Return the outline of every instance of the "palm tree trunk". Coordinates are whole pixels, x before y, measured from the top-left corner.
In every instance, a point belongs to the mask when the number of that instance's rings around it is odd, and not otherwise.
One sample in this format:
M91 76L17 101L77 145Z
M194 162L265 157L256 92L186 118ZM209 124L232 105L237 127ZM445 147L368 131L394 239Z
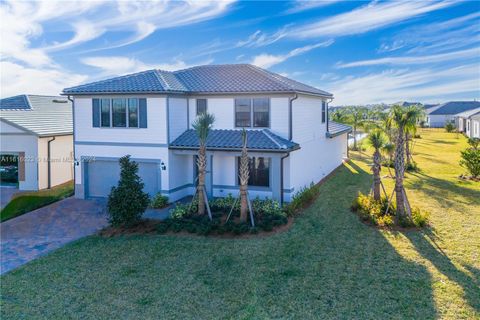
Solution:
M249 160L246 146L245 144L241 154L239 171L240 187L240 222L246 222L248 215L248 205L247 192L249 176Z
M404 218L405 216L405 211L403 191L403 181L405 168L404 151L404 127L399 127L399 134L397 135L397 139L395 155L395 181L396 205L396 215L397 219Z
M204 190L205 182L206 160L206 149L204 145L201 145L199 149L199 153L197 162L198 170L198 190L197 188L198 194L198 214L200 215L204 215L205 213L205 209Z
M374 155L374 162L372 170L373 170L374 180L373 192L374 200L379 201L380 201L381 197L380 190L380 172L381 168L380 159L380 153L378 149L376 149Z
M410 140L410 135L407 131L405 134L405 145L406 161L407 165L410 165L411 161L410 146L409 144Z
M246 222L247 220L248 215L247 190L247 186L245 185L241 185L240 188L240 200L241 198L240 205L240 222Z

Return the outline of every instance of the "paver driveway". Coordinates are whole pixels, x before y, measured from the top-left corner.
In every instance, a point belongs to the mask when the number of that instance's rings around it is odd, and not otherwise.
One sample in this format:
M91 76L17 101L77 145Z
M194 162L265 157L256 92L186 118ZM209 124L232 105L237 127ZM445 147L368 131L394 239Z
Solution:
M105 208L105 200L86 200L76 199L72 197L60 201L48 206L33 211L0 224L1 232L1 274L7 272L40 256L60 247L69 242L94 233L98 230L104 227L107 223L107 218Z

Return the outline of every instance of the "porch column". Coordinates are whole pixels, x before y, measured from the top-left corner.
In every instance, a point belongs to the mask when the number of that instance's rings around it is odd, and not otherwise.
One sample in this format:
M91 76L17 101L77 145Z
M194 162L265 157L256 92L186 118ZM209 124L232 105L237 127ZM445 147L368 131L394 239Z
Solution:
M271 157L271 170L272 178L271 176L272 199L273 199L279 202L281 201L281 157L276 155Z

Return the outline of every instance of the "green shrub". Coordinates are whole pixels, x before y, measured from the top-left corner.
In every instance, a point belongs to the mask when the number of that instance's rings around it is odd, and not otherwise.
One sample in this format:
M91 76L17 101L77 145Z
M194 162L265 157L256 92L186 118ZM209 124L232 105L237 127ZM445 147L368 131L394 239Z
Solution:
M407 163L405 167L405 170L410 172L419 171L419 167L418 167L416 162L414 161L410 161L412 162Z
M375 201L371 195L366 195L360 192L353 202L351 207L352 211L356 212L363 221L367 221L378 226L393 226L397 223L395 216L396 207L395 203L391 203L387 212L388 199L384 197L379 201ZM427 226L429 214L420 210L419 208L412 208L412 219L403 219L397 222L402 227L422 227Z
M120 175L120 179L117 186L112 188L108 198L108 202L107 206L109 218L109 223L113 226L130 226L140 220L149 203L149 195L143 191L144 184L138 174L138 165L135 161L131 161L129 155L123 157L119 159L121 170Z
M309 204L318 196L320 189L319 185L316 185L312 182L309 187L304 187L299 190L293 197L291 202L285 207L285 209L288 215L292 215Z
M190 213L189 210L189 205L181 203L177 203L173 208L169 210L171 220L172 219L181 219L183 218Z
M455 124L452 122L447 122L445 126L446 133L447 132L449 132L450 133L455 131Z
M168 199L168 197L161 194L162 193L157 193L152 199L150 203L150 206L153 208L160 209L165 207L168 206L169 197Z
M480 176L480 150L479 146L480 142L480 139L476 138L470 138L468 142L469 142L470 147L462 151L461 152L461 157L460 164L468 170L471 175L476 178Z

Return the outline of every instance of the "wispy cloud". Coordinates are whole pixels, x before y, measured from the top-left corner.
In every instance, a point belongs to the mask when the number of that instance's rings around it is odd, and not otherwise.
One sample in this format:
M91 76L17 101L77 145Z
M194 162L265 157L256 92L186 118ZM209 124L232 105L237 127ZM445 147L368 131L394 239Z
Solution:
M435 10L445 8L454 4L454 2L446 1L437 2L425 1L408 1L378 2L374 2L351 11L327 18L319 21L294 28L289 33L289 37L299 38L333 37L359 34L392 25Z
M285 11L285 14L291 14L313 9L324 7L338 2L342 0L298 0L293 3L293 4L291 8Z
M341 63L337 64L337 68L359 67L363 66L384 65L406 65L425 64L442 62L461 59L477 58L480 57L480 47L476 47L478 48L474 48L446 53L432 55L416 56L387 57L383 58L364 60L346 63Z
M406 69L391 69L359 76L350 76L344 77L338 80L325 83L324 87L335 95L335 104L339 105L354 104L363 104L384 102L389 103L402 100L425 101L440 101L443 99L454 96L462 95L462 97L471 99L479 97L480 77L478 69L478 64L468 64L455 67L445 68L440 67L436 68Z
M97 77L102 77L122 75L132 73L153 69L159 69L167 71L173 71L194 66L197 64L188 64L184 61L180 60L174 60L170 63L151 64L145 63L135 58L120 56L107 56L105 57L89 57L81 60L83 64L100 69L101 73ZM199 63L200 64L209 64L213 62L212 60L207 60Z
M242 40L237 42L236 47L260 47L272 44L286 37L288 33L287 30L290 27L287 25L282 28L276 32L270 35L265 33L260 30L258 30L249 36L246 40Z
M267 68L272 66L283 62L293 57L300 55L317 48L322 47L327 47L331 45L334 41L332 40L328 40L323 42L298 48L292 50L286 54L281 55L261 54L254 57L251 63L260 67Z
M437 22L410 27L400 32L387 41L382 44L378 51L381 53L395 51L401 48L407 49L410 53L431 52L441 52L465 47L480 43L480 12L475 12L470 14L444 21Z

